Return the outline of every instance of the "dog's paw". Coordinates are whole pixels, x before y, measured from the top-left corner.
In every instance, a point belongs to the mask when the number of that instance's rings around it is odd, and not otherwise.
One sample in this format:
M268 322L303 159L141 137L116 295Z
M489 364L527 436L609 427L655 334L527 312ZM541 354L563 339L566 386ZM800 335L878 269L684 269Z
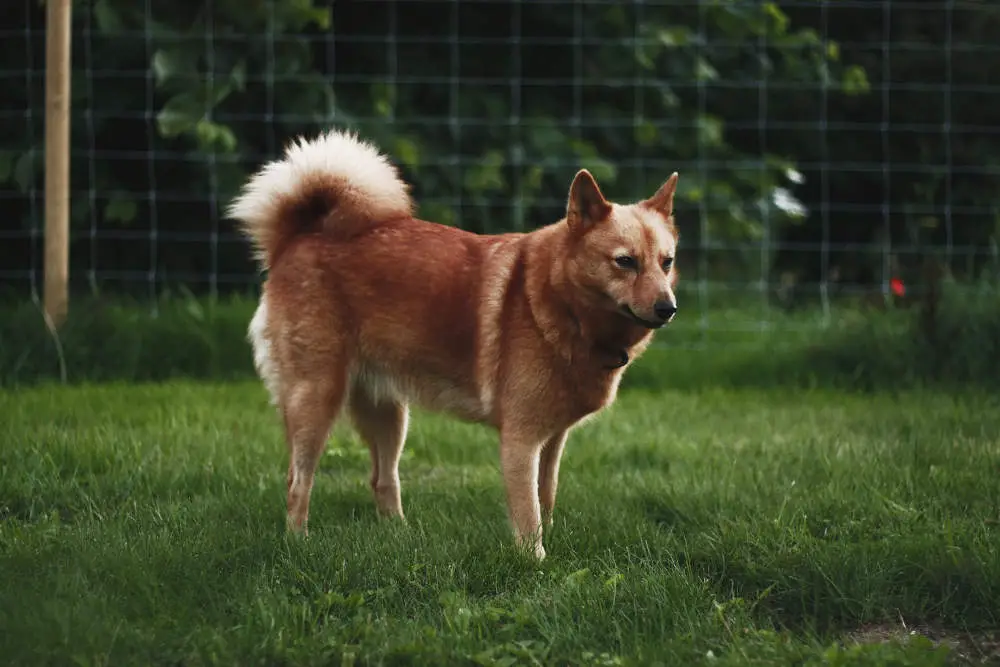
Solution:
M306 539L308 536L308 528L303 525L299 525L289 520L286 524L286 536L291 539Z
M408 523L405 516L401 510L377 508L376 511L376 515L380 521L398 522L404 525Z
M546 556L546 552L541 540L521 539L516 542L517 549L525 555L538 561L542 561Z

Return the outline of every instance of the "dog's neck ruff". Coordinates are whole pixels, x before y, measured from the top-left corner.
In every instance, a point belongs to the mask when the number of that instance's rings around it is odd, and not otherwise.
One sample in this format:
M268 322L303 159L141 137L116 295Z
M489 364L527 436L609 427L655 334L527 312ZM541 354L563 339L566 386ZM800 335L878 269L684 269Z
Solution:
M617 312L603 310L583 302L578 296L580 287L571 284L565 270L565 264L558 261L526 262L525 282L534 284L535 289L528 289L528 306L536 329L545 342L569 365L593 364L606 371L614 373L627 365L631 359L630 351L630 330L636 326ZM557 227L551 236L543 241L546 254L560 255L566 252L566 229ZM529 297L534 294L546 294L555 298L534 299ZM541 248L537 246L526 251L536 252Z

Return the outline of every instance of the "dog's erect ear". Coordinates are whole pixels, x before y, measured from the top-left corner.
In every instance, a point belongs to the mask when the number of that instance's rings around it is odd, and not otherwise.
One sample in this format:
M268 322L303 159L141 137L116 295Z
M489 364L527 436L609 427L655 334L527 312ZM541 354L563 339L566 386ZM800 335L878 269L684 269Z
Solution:
M571 229L576 232L584 232L595 224L607 219L610 215L612 210L611 204L605 199L591 173L585 169L581 169L576 175L570 187L566 216L567 222Z
M674 198L679 174L675 171L652 197L642 202L643 205L660 213L665 217L669 217L673 211Z

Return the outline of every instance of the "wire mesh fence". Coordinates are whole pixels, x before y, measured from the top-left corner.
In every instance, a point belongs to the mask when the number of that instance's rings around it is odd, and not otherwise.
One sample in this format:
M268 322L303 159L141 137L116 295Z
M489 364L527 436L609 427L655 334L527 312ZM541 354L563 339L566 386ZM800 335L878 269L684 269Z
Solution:
M137 294L153 303L163 291L181 287L209 295L250 289L260 280L245 243L224 218L224 208L243 179L296 135L338 126L355 128L389 153L414 185L422 217L487 233L529 229L561 217L570 180L579 167L590 167L609 196L623 201L649 195L674 169L681 173L677 218L682 235L682 296L688 313L701 313L701 327L716 326L706 316L714 307L741 304L723 326L756 330L769 326L781 310L811 304L827 315L842 298L920 288L920 266L935 256L956 276L970 280L997 254L1000 96L1000 11L990 3L958 0L700 1L536 0L504 1L411 0L351 2L198 0L97 0L75 4L74 30L71 280L74 290ZM44 16L36 0L13 0L0 11L7 17L0 32L0 77L7 92L0 103L0 249L0 280L15 298L38 297L42 269Z

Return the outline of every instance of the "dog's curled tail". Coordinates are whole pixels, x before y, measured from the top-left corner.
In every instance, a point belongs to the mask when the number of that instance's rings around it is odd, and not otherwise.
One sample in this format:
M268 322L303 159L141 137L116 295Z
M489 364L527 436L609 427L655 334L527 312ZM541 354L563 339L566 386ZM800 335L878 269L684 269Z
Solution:
M283 158L268 163L254 174L228 209L227 216L238 221L242 230L253 242L256 257L265 269L271 267L291 239L300 234L319 232L349 236L374 223L412 215L413 205L407 184L402 181L396 169L379 150L353 133L342 131L331 131L309 140L300 138L288 147Z

